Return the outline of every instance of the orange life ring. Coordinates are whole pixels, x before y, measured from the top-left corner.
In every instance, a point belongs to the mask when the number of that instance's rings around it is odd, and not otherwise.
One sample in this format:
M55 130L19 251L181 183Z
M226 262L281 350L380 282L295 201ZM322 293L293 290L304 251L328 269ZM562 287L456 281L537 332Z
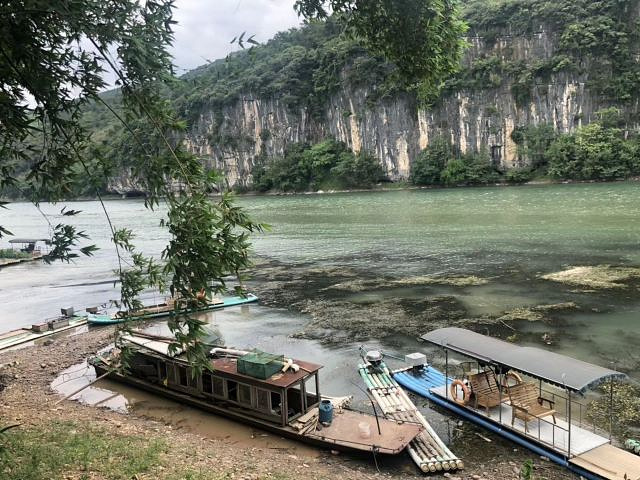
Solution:
M470 398L470 392L469 388L462 380L456 379L451 383L450 387L450 391L453 401L461 405L465 405L469 402ZM458 396L458 387L462 388L463 396L461 400Z

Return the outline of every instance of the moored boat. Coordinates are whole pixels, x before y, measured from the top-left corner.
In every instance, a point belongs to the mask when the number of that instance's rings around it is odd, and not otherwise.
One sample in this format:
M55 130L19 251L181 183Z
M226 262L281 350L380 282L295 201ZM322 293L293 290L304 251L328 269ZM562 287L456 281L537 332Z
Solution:
M443 348L445 368L443 372L427 364L408 367L392 372L393 378L402 386L467 419L539 454L590 480L602 479L621 480L640 477L640 458L611 444L611 435L590 424L584 414L588 408L581 400L587 391L600 384L611 385L613 381L627 378L622 373L538 348L522 347L460 328L441 328L422 336L422 340ZM471 362L457 362L452 356L464 357ZM454 369L462 366L462 374L454 377Z
M62 315L58 317L52 318L38 324L34 324L29 328L24 328L7 332L0 334L0 351L29 342L33 342L43 338L82 326L87 323L87 317L75 315L71 311L69 315Z
M334 399L321 395L319 373L321 365L256 351L249 352L218 348L212 350L211 369L196 375L181 352L171 353L168 339L141 337L134 334L122 337L133 353L129 361L128 374L123 374L112 368L119 360L119 352L115 350L91 359L98 376L106 375L111 378L220 415L238 421L287 437L329 449L392 455L400 453L422 430L422 425L407 422L399 423L349 409L346 398Z
M145 307L130 313L122 312L118 312L111 314L88 313L88 324L99 325L106 325L122 323L134 320L145 320L166 317L176 312L171 302L168 302ZM181 310L177 312L181 314L188 313L198 313L228 307L247 304L257 302L260 298L250 293L245 296L232 296L221 298L215 298L200 308L185 310Z

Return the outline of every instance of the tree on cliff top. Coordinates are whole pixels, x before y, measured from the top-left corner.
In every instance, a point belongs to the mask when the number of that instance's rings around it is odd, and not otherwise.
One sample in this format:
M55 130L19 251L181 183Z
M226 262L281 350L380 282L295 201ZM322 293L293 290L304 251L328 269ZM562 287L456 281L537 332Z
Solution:
M296 0L295 7L298 13L306 18L326 18L330 12L342 14L349 33L369 50L382 55L397 66L400 80L416 89L420 98L424 101L432 100L439 90L443 81L458 69L464 45L462 35L466 30L466 24L462 21L459 13L458 0Z
M164 200L169 210L163 223L172 235L163 252L163 266L137 252L132 242L133 232L113 226L104 208L118 256L122 303L127 310L139 307L138 293L150 286L165 288L180 299L175 308L197 306L201 300L197 293L203 290L212 294L211 279L224 287L224 277L248 266L249 233L263 228L251 220L225 196L215 202L208 197L220 180L216 172L206 170L194 155L188 154L175 139L185 126L168 107L160 91L174 80L172 61L167 49L173 39L172 0L60 0L54 3L41 0L0 1L0 188L20 188L35 201L60 201L71 194L73 181L81 176L91 184L110 173L108 162L104 162L81 121L82 108L91 101L104 104L129 133L134 176L149 194L145 204L152 209ZM328 10L345 14L348 29L368 47L388 57L409 81L418 84L425 95L457 67L462 45L460 38L463 28L452 0L298 0L294 6L305 18L326 17ZM198 365L204 364L205 349L197 340L202 332L202 324L186 315L176 315L171 325L179 344L186 347L190 359ZM84 233L62 223L52 227L53 248L49 258L70 261L78 255L72 250ZM123 111L114 111L98 94L106 87L104 76L107 69L115 73L122 96ZM91 256L94 246L82 247L81 252ZM28 167L20 183L17 177L25 163ZM0 226L0 236L11 233ZM172 186L182 186L176 193ZM66 210L65 215L78 213Z

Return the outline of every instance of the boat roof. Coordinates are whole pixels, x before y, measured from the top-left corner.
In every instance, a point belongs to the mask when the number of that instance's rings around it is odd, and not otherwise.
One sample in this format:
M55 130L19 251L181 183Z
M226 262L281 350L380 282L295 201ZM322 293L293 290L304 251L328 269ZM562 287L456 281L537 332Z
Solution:
M237 359L226 357L224 358L214 359L211 361L214 371L219 371L234 377L238 377L239 380L247 380L251 382L258 382L279 388L288 388L303 379L315 373L322 368L322 365L315 364L308 362L294 359L293 363L298 365L300 368L297 372L293 372L290 368L286 373L278 373L266 379L260 379L250 376L238 373L237 368Z
M285 373L278 373L266 379L261 379L237 372L237 358L224 357L212 359L211 364L214 371L218 371L226 374L239 380L245 380L251 383L259 382L273 387L282 388L288 388L303 379L315 373L323 367L321 365L294 359L292 362L300 367L298 371L294 372L291 368ZM123 340L168 357L173 358L179 357L185 350L180 350L172 354L169 351L170 339L166 338L151 338L144 336L138 336L134 334L122 335Z
M9 240L9 243L13 244L20 243L36 243L40 241L48 243L52 241L48 238L15 238Z
M514 344L461 328L448 327L435 330L423 335L422 339L431 343L475 359L482 363L504 366L563 388L582 393L608 379L623 379L628 378L625 374L540 348L518 346Z
M162 339L154 339L146 337L143 337L134 334L130 335L123 335L122 339L157 353L170 357L175 357L183 353L185 351L180 349L172 354L169 350L170 341Z

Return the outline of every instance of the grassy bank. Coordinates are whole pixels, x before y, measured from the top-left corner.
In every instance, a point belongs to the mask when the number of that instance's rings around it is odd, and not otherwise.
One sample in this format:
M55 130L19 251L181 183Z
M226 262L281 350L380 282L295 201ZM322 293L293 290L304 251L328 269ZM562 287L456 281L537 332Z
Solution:
M128 435L113 435L98 427L74 422L54 422L46 426L22 428L18 427L6 432L0 440L3 467L1 476L8 480L32 480L62 478L86 478L129 479L136 475L151 471L164 463L160 459L167 449L166 443L160 440Z

